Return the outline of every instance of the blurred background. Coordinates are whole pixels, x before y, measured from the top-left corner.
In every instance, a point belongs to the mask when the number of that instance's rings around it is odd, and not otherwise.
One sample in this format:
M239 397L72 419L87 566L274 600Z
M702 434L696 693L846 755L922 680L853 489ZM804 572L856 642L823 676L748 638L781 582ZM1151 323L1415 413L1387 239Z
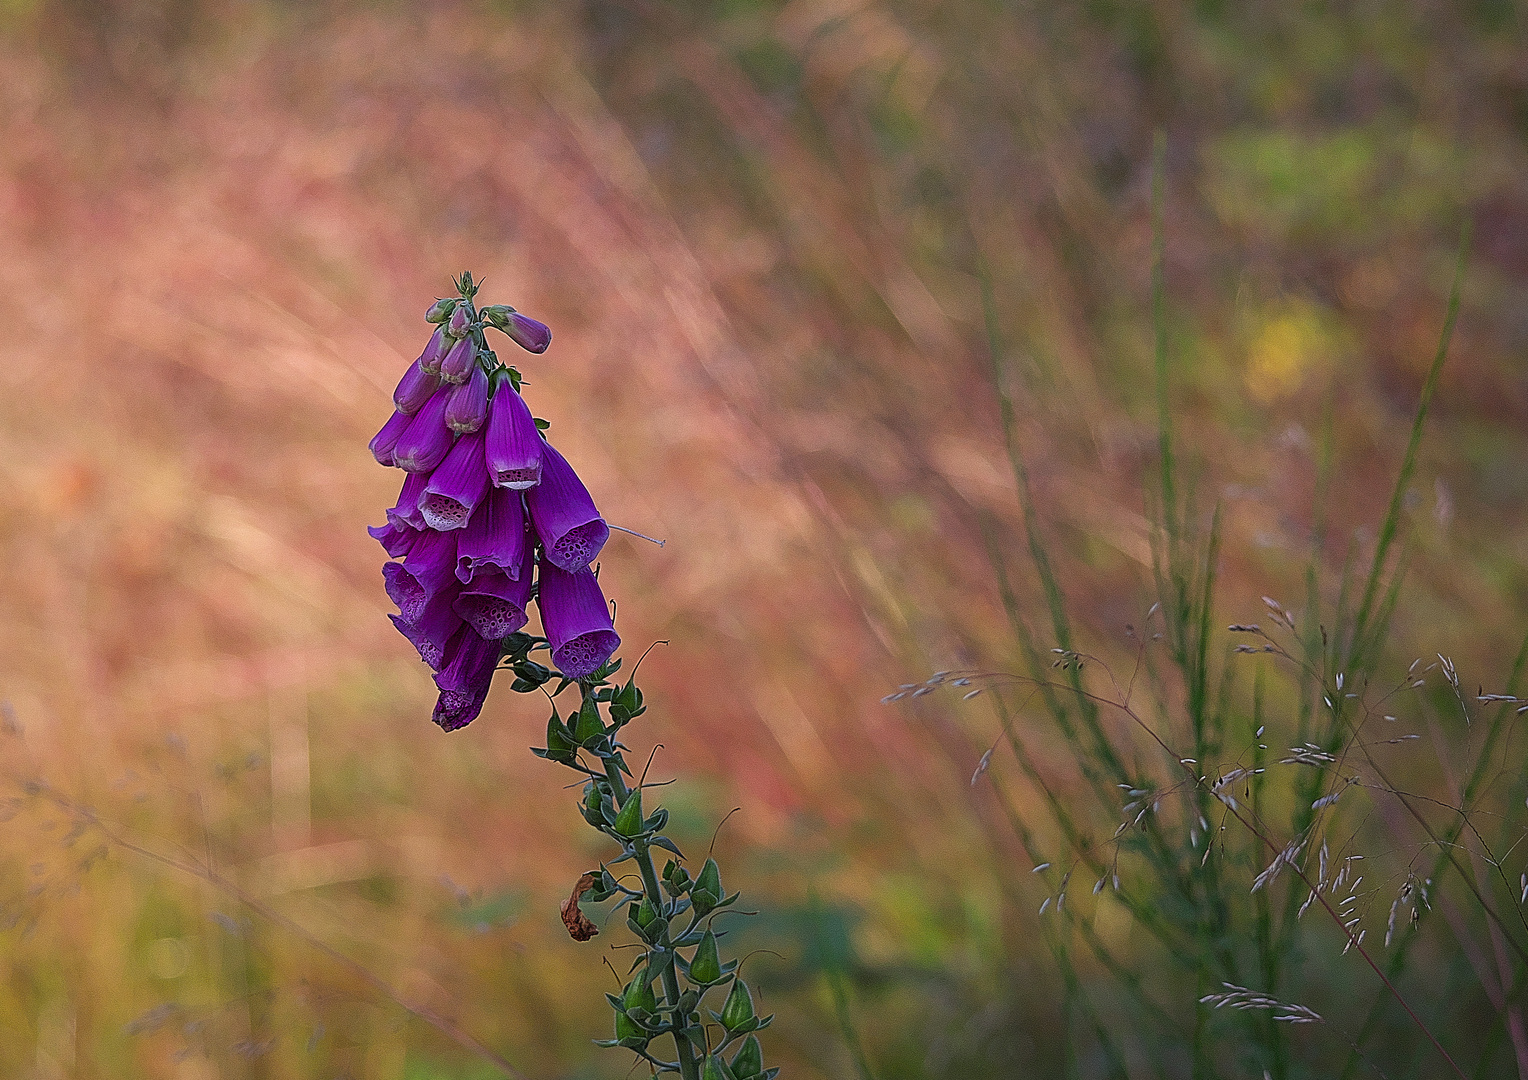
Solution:
M1199 507L1225 515L1218 622L1256 620L1263 595L1301 600L1321 445L1332 459L1326 569L1369 557L1439 330L1460 226L1475 229L1457 331L1405 507L1408 567L1391 667L1446 650L1469 688L1503 681L1528 612L1528 69L1523 9L1511 0L1305 4L1203 0L944 3L882 0L285 3L265 0L5 0L0 18L0 696L7 702L0 765L0 1074L8 1077L445 1078L499 1074L404 1007L439 1014L534 1077L621 1077L630 1058L590 1046L608 1034L621 928L582 946L567 939L556 905L607 852L578 818L562 772L535 758L545 707L499 687L478 722L448 737L431 725L429 672L386 620L375 525L400 481L366 452L395 381L429 336L421 315L463 269L555 331L550 352L520 360L530 400L611 521L667 541L613 537L603 562L629 659L663 638L643 667L650 710L637 729L688 855L714 849L756 917L738 921L746 967L776 1020L765 1053L792 1078L1095 1075L1064 1052L1063 975L1041 943L1034 912L1047 895L1013 829L1037 796L1000 754L988 785L969 780L1000 724L988 701L945 692L886 706L882 696L942 668L1015 669L1005 589L1044 648L1052 644L1006 448L1001 395L1081 648L1125 658L1152 599L1148 483L1156 452L1150 277L1152 137L1165 134L1166 311L1180 447ZM155 855L207 865L290 922L278 924ZM1077 774L1039 733L1032 744L1064 799ZM1099 931L1128 953L1131 927L1101 910ZM364 963L386 993L316 944ZM139 851L104 840L83 807Z

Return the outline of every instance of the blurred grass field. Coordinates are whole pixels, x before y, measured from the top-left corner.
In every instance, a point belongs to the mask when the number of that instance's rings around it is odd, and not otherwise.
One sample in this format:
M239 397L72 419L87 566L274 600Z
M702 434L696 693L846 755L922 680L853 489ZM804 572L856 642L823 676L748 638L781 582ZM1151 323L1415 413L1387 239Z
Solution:
M232 0L15 0L0 6L0 551L0 687L7 824L0 828L0 1076L472 1078L496 1073L402 1006L437 1012L535 1077L621 1077L630 1063L589 1043L609 1035L601 945L568 941L556 904L604 852L587 844L559 775L526 752L545 726L542 707L498 689L472 727L447 737L427 722L434 687L386 618L373 525L398 485L365 451L399 374L425 341L424 310L462 269L555 331L551 352L523 361L528 397L612 521L667 541L611 540L603 566L631 663L649 641L646 729L686 853L715 848L761 912L744 931L774 1025L767 1054L793 1077L856 1076L855 1044L879 1078L1061 1075L1055 971L1034 930L1042 891L989 788L967 783L998 722L985 704L935 696L892 709L881 696L936 669L1016 663L989 547L1044 635L991 371L1011 395L1040 525L1091 651L1119 657L1150 602L1149 474L1155 450L1150 289L1152 135L1166 134L1166 279L1176 421L1199 505L1224 507L1221 623L1257 617L1263 595L1299 600L1322 445L1333 450L1326 567L1369 556L1439 329L1460 225L1475 229L1458 326L1406 505L1408 581L1397 617L1392 668L1446 650L1470 687L1504 679L1528 605L1528 25L1516 4L918 3L859 2L294 4ZM392 997L207 882L103 841L69 806L88 806L120 836L167 857L205 864L385 981ZM1062 748L1035 737L1062 790L1079 781ZM1129 921L1100 919L1099 932L1129 951Z

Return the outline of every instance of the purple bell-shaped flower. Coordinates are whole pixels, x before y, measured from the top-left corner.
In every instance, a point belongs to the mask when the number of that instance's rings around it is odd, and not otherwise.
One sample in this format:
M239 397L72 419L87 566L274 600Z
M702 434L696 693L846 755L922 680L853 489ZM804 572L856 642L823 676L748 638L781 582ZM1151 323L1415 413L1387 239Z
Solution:
M474 513L467 526L459 535L457 550L458 558L456 576L464 583L471 583L477 573L494 568L512 578L523 578L529 581L532 575L528 557L534 541L528 535L528 526L519 492L491 488L487 496Z
M471 584L462 587L454 602L454 611L477 633L485 639L497 640L519 631L528 621L527 609L531 593L531 574L524 574L518 581L498 572L484 572L475 575Z
M506 372L496 376L494 390L489 406L486 442L487 462L493 485L522 491L540 483L542 469L542 439L529 407L514 387Z
M582 679L602 667L619 647L620 639L614 628L610 613L594 572L586 567L571 573L544 561L540 565L538 604L545 633L551 645L553 662L562 673L571 679Z
M609 536L609 529L585 487L564 457L543 439L541 483L526 491L526 503L534 528L541 539L548 562L570 573L586 567L596 558Z
M448 732L466 725L478 716L491 684L500 653L499 642L484 639L468 626L450 644L444 664L435 678L440 693L431 719Z
M419 505L420 514L429 528L444 531L458 530L466 527L474 509L489 491L490 485L484 458L482 433L462 436L431 477Z

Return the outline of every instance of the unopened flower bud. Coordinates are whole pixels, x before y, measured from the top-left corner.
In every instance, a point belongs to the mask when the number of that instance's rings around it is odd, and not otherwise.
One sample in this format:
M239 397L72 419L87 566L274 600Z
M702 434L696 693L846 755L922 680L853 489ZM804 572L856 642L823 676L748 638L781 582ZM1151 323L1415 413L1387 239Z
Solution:
M573 727L574 740L581 745L589 745L605 734L605 729L599 715L598 704L592 694L585 697Z
M472 321L472 313L469 303L458 303L446 324L447 333L452 337L460 339L468 335L468 329Z
M691 898L695 911L702 917L717 907L724 896L719 878L719 868L714 859L708 858L691 889Z
M395 449L398 442L412 421L410 415L396 410L370 442L369 447L378 463L388 467L396 464Z
M551 340L551 331L545 324L524 315L507 305L490 305L481 310L480 315L489 324L504 332L523 348L534 353L545 352Z
M475 364L467 381L455 387L452 391L446 407L445 418L447 425L459 433L477 432L486 421L488 410L488 379L481 366Z
M407 428L399 438L395 447L395 464L409 472L429 472L439 465L453 447L454 435L444 422L444 412L448 397L446 389L442 387L414 415Z
M413 415L433 394L439 387L441 381L438 376L425 372L420 361L416 360L404 373L394 392L393 401L398 412Z
M425 317L427 322L437 324L446 322L460 302L458 298L438 299L428 310Z
M444 327L439 327L434 333L418 359L419 366L423 372L433 375L439 375L441 363L456 341L447 335Z
M439 373L442 379L453 384L460 384L466 382L476 364L477 346L469 335L456 342L441 362Z
M502 328L518 345L530 352L539 354L545 352L551 342L551 331L545 324L514 311L508 317L506 325Z
M575 748L568 738L555 712L548 720L546 740L547 740L547 756L550 760L558 762L569 762L573 760Z

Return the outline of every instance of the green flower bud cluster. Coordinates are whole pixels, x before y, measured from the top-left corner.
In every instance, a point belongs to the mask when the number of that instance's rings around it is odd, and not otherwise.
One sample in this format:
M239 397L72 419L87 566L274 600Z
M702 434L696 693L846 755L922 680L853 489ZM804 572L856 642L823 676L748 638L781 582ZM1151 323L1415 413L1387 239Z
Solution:
M544 745L532 752L580 773L585 779L578 807L582 819L617 845L620 854L584 877L571 904L599 904L614 900L641 947L620 994L605 995L614 1013L614 1036L597 1044L630 1050L659 1073L677 1073L685 1080L771 1080L780 1070L764 1068L758 1033L773 1017L756 1015L753 993L739 975L739 961L723 959L721 944L727 933L714 919L739 901L739 893L726 893L716 859L707 858L696 873L686 866L684 853L663 833L670 819L667 809L647 806L643 788L626 763L623 729L647 710L633 674L624 684L612 680L622 664L616 659L582 680L571 680L529 657L546 646L544 640L521 633L506 641L502 665L515 672L515 691L544 691L554 700ZM558 696L575 684L581 696L576 710L564 716L557 706ZM672 854L658 875L653 859L654 847ZM636 872L619 875L610 868L632 862ZM707 1006L707 995L720 1002L719 1011Z

